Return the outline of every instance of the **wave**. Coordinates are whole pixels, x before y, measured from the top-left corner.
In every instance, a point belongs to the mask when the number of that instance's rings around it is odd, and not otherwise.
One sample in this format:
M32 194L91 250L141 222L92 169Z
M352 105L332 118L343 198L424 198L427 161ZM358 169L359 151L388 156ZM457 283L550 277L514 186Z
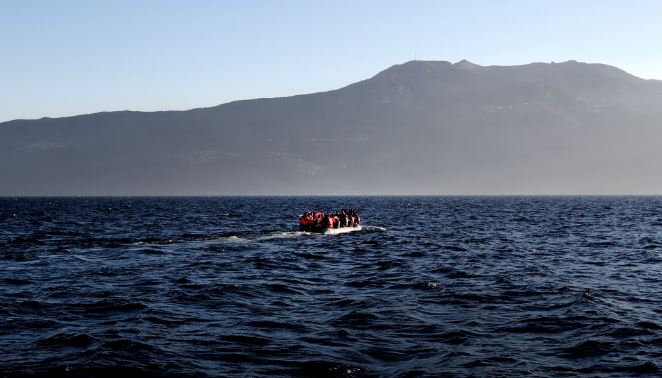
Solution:
M662 199L645 199L636 207L620 200L467 198L357 199L367 221L362 230L337 237L299 231L293 214L312 200L299 198L125 199L70 200L56 211L24 200L20 205L31 218L22 223L4 223L0 235L0 319L0 345L6 345L0 367L4 375L63 375L68 364L72 376L148 375L189 376L447 376L596 375L659 374L661 288L655 267L662 260L659 227ZM114 210L125 202L133 206L118 214L106 211L109 200ZM599 204L606 202L620 208L605 215ZM421 205L417 211L401 207L406 201ZM234 208L242 217L222 216ZM118 365L135 370L112 370ZM0 201L0 207L18 205ZM524 213L529 220L514 219ZM325 206L323 197L315 207Z

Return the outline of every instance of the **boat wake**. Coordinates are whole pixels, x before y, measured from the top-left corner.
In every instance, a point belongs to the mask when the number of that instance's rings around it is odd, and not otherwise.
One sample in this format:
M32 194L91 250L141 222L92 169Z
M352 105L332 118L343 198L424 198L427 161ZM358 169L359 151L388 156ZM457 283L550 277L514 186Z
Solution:
M279 239L288 239L297 238L306 235L312 234L313 233L302 231L285 231L283 232L278 232L263 236L257 238L256 241L265 241Z
M386 230L386 228L377 226L373 226L366 225L362 226L362 230L365 231L381 232L385 232Z
M166 240L156 239L131 240L120 245L128 245L138 249L154 247L160 248L169 247L174 248L177 246L185 245L189 246L200 245L200 246L213 244L228 245L242 245L289 239L316 237L327 237L331 235L344 232L325 233L305 231L293 229L286 231L271 231L255 235L245 232L236 234L214 235L201 235L181 237L173 237ZM348 230L340 230L347 232L385 232L385 228L377 226L362 225L360 229Z

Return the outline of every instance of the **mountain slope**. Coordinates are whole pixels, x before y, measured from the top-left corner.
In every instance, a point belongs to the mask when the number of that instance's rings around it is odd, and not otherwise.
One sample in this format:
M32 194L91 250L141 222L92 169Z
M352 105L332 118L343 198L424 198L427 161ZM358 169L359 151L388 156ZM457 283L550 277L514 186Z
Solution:
M11 121L0 125L0 195L186 195L235 194L477 194L662 193L662 176L657 174L662 158L656 143L662 135L662 84L658 81L642 80L611 66L573 62L484 67L465 61L456 63L412 61L389 68L368 79L334 91L282 98L237 101L215 107L179 112L108 112L66 118Z

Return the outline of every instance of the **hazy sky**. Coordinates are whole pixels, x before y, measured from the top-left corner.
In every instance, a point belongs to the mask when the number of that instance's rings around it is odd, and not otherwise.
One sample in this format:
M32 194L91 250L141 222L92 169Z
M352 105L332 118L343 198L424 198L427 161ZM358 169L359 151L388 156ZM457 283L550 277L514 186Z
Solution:
M605 63L619 67L640 77L662 79L662 0L580 0L390 1L238 0L234 1L172 0L0 0L0 121L21 118L55 117L107 110L166 110L211 106L237 99L281 96L333 89L369 77L391 65L414 59L456 61L465 58L481 65L505 65L570 60Z

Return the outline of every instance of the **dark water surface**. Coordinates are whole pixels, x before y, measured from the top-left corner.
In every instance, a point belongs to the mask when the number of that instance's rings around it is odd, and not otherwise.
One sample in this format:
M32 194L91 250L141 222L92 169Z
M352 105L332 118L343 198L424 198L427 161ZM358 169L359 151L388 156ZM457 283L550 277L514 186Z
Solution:
M123 374L208 376L526 376L617 376L662 374L662 198L652 197L512 197L280 198L178 198L0 199L0 376L43 374L70 376L117 376ZM293 232L297 215L308 209L328 210L351 206L361 211L366 230L332 237Z

